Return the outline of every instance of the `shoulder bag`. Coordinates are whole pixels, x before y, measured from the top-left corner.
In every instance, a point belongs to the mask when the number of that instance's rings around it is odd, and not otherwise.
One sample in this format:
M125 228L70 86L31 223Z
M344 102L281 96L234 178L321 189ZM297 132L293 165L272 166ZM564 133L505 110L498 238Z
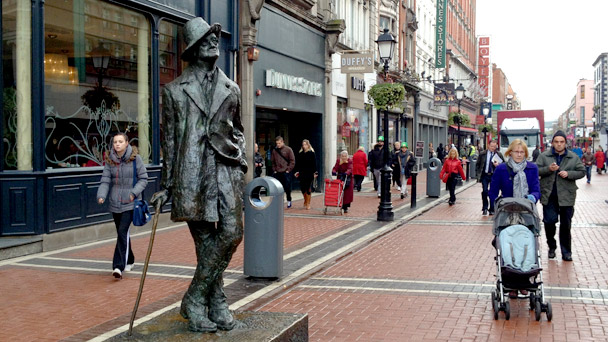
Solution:
M142 226L146 224L151 218L151 216L148 204L143 198L143 191L141 195L142 199L134 198L133 221L134 226ZM133 161L133 187L135 187L137 180L137 172L136 165L137 163L135 158Z

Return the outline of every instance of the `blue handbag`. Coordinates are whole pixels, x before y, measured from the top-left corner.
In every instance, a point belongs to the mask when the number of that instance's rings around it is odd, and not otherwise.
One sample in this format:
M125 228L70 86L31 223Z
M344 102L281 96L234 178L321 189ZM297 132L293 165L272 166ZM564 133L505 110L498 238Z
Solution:
M134 226L142 226L146 224L151 219L151 215L148 204L143 198L143 191L142 194L142 199L134 198L133 221ZM135 187L137 181L136 158L133 161L133 187Z

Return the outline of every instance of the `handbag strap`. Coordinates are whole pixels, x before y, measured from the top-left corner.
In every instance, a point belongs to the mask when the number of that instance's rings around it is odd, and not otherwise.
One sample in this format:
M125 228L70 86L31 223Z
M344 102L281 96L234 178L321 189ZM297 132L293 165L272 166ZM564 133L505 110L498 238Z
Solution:
M132 163L133 163L133 188L134 188L137 182L137 168L136 170L137 159L135 158ZM141 194L141 195L143 199L144 192L143 190Z

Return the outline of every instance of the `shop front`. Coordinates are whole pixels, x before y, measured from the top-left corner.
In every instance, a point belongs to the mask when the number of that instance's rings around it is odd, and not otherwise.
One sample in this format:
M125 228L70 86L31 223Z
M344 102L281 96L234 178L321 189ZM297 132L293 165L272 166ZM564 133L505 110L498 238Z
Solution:
M144 195L149 199L160 186L161 162L162 100L160 96L163 86L180 75L184 67L179 57L183 50L182 25L193 16L201 16L208 21L222 23L221 57L216 64L234 79L234 47L237 43L237 0L210 5L210 1L189 1L165 0L162 5L151 5L149 1L128 1L124 2L59 0L31 1L2 1L2 63L3 119L0 126L4 139L0 151L0 183L1 205L0 236L50 233L112 220L106 206L98 205L95 198L105 158L111 147L111 137L118 132L125 132L148 167L149 183Z
M258 43L260 54L259 60L254 65L254 85L256 89L255 103L255 137L260 152L266 159L265 174L271 175L270 153L275 144L275 139L278 135L283 137L287 146L291 147L296 155L300 151L302 139L308 139L316 154L318 169L322 170L324 148L323 144L323 131L325 60L325 38L323 33L297 20L270 6L264 6L259 24ZM296 181L294 188L299 187Z

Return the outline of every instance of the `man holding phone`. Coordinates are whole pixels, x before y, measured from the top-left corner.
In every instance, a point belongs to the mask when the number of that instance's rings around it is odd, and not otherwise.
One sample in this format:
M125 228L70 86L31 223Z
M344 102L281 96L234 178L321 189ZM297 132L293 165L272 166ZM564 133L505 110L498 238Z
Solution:
M576 180L585 177L585 168L582 162L575 153L566 149L566 134L559 129L552 138L552 148L541 153L537 160L537 164L539 171L541 191L541 202L543 206L543 219L549 249L548 256L551 259L556 257L555 251L557 247L555 238L556 224L559 219L560 225L560 230L559 234L561 254L564 261L572 261L571 234L571 220L573 216L577 189Z
M500 151L497 151L497 140L492 140L488 145L488 149L480 153L476 168L476 173L478 177L478 182L482 182L482 213L484 216L488 214L488 207L489 209L489 215L494 215L494 203L489 203L489 188L494 170L500 163L504 162L504 157Z

